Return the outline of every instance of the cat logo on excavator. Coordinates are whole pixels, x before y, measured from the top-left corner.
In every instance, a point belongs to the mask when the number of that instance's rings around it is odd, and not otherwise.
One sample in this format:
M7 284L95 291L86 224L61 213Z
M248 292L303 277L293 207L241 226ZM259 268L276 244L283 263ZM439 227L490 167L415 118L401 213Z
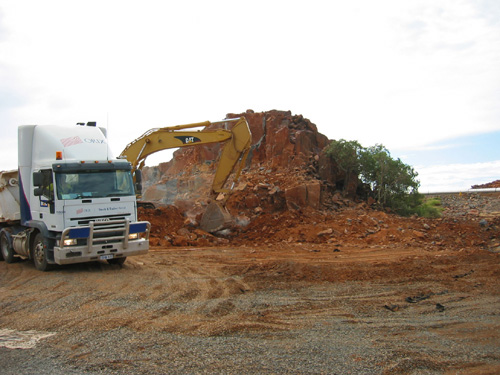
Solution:
M175 138L180 140L183 144L189 144L198 143L202 141L199 138L191 136L175 136Z

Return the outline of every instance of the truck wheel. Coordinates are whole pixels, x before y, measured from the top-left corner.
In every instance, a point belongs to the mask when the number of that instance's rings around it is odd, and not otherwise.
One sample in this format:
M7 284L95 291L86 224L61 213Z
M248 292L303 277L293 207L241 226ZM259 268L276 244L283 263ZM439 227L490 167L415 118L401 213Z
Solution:
M115 258L107 260L108 263L112 265L123 265L126 259L126 257L123 257L119 258Z
M36 269L40 271L47 271L50 269L50 265L47 259L47 249L44 245L44 238L41 233L37 233L37 234L33 243L32 256L34 263Z
M5 231L1 231L0 236L0 249L1 257L8 263L12 263L16 260L14 256L14 252L8 237Z

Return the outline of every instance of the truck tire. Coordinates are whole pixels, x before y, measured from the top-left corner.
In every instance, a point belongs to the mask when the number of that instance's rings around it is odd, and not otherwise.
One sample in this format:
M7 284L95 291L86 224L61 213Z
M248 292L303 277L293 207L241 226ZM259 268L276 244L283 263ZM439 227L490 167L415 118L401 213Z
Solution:
M107 260L108 263L112 265L123 265L126 259L126 257L123 257L119 258L115 258Z
M8 263L13 263L16 259L14 256L14 251L11 245L11 243L7 234L3 229L0 233L0 249L1 257Z
M40 271L48 271L52 266L48 263L47 254L48 251L46 246L44 244L44 237L41 233L37 233L34 240L33 245L32 252L32 256L34 263L36 269Z

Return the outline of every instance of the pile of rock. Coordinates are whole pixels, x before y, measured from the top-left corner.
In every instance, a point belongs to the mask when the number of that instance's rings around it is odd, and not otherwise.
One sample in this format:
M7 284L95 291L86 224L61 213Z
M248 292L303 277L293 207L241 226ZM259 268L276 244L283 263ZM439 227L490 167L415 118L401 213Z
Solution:
M474 185L470 188L474 189L478 189L493 188L500 188L500 180L495 180L495 181L488 183L478 185Z
M452 194L440 195L441 204L444 209L443 216L450 217L466 217L470 218L489 217L496 217L500 216L500 194L490 193L456 193Z
M344 195L352 199L355 198L358 185L357 175L349 179L333 160L325 154L324 149L330 142L326 136L318 132L316 125L301 115L292 115L290 111L275 110L257 113L251 110L241 113L229 113L225 118L235 118L244 116L249 124L252 134L252 147L242 181L252 181L255 189L272 186L267 193L273 197L272 201L281 209L283 204L290 209L309 207L316 209L332 204L332 197L336 190L342 190ZM143 169L145 191L143 195L143 199L160 204L174 204L194 216L202 211L210 194L210 188L220 148L218 144L180 149L175 152L172 160L155 167L147 167ZM256 207L255 198L251 195L245 198L245 203Z

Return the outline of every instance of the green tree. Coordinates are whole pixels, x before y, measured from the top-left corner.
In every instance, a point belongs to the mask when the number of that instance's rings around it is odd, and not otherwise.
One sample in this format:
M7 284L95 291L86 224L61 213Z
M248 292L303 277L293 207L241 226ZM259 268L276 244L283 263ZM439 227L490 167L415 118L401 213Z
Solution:
M401 200L405 200L408 195L417 193L419 182L416 178L418 174L414 170L411 166L405 164L399 159L393 159L387 149L382 145L378 145L362 149L360 157L360 172L362 181L369 184L375 194L377 200L381 205L395 208L401 205Z
M417 178L418 175L411 166L405 164L399 159L393 159L387 149L382 145L378 144L374 146L366 148L362 147L357 141L346 141L342 139L339 141L334 141L328 146L327 153L346 173L349 177L352 173L356 173L362 182L370 186L373 196L382 207L389 207L399 213L406 215L413 213L422 202L422 196L418 192L418 188L420 184Z

